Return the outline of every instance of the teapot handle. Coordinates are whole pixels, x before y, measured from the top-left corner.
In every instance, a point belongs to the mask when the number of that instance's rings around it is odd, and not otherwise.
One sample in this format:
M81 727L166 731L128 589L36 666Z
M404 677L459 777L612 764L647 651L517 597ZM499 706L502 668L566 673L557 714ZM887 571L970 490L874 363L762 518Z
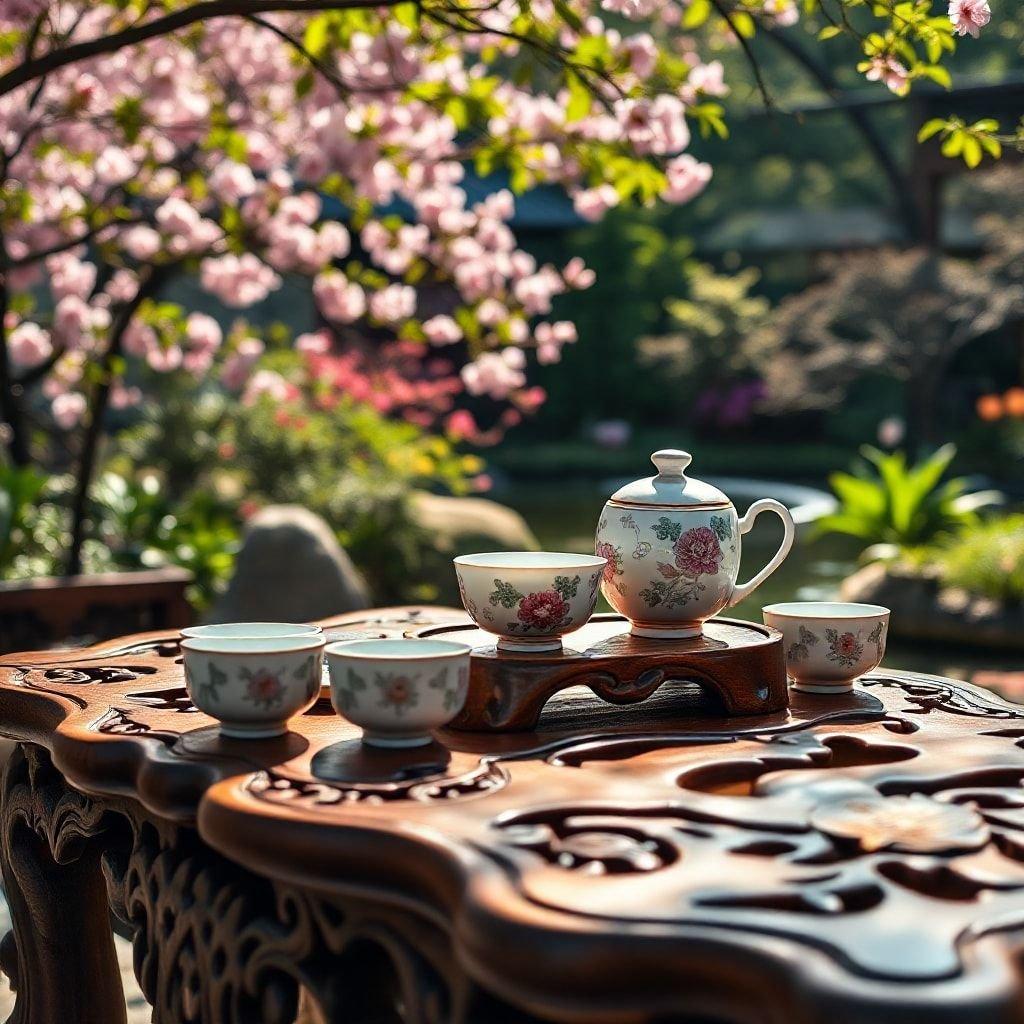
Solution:
M737 584L734 588L729 601L730 607L747 597L778 568L790 552L795 539L795 524L789 509L775 499L765 498L754 502L739 522L739 532L741 536L750 531L757 517L761 512L770 511L778 515L783 522L784 536L779 548L767 564L745 584Z

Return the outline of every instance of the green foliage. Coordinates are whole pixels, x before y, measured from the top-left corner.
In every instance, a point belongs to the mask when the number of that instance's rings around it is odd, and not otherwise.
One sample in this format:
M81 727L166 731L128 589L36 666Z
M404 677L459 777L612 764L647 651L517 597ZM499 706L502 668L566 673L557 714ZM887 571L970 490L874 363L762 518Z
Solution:
M17 555L24 552L31 542L31 521L47 480L46 475L31 467L0 466L0 575L5 575Z
M322 516L374 588L374 599L383 602L432 600L437 595L422 583L431 540L418 529L410 510L410 497L417 488L465 494L468 478L482 470L480 459L460 453L446 437L429 434L413 424L384 417L369 405L346 398L279 404L265 397L247 405L211 386L197 395L194 389L166 377L146 420L121 433L110 467L127 477L134 467L158 467L163 493L174 496L174 516L181 521L176 529L159 529L146 540L151 553L197 571L197 597L207 604L230 570L238 539L239 509L248 513L268 504L300 504ZM279 351L265 365L289 377L298 357L290 351ZM131 521L124 523L124 536L134 537ZM200 516L200 499L214 503Z
M966 481L960 478L942 481L956 453L954 445L945 445L926 459L909 467L904 452L886 453L866 446L860 451L867 464L859 474L834 473L829 480L840 502L839 511L818 521L817 528L820 533L840 533L858 538L869 545L880 543L907 546L924 544L953 529L978 522L977 509L994 497L982 494L966 495Z
M206 492L194 492L184 502L172 503L159 477L151 473L128 478L107 471L93 488L93 518L97 533L109 551L113 567L132 570L173 564L192 572L194 580L188 596L196 610L206 609L229 579L239 541L238 517L229 504Z
M996 160L1002 156L1002 140L999 135L1000 127L998 120L990 118L981 119L969 125L959 117L932 118L922 126L917 135L918 142L924 142L937 135L941 140L941 151L945 157L961 157L966 165L972 169L980 164L985 154ZM1024 148L1024 118L1022 118L1015 138L1011 140L1020 148Z
M934 569L945 586L962 588L973 594L1002 601L1019 603L1024 599L1024 515L1014 514L967 525L954 536L927 550L924 558Z

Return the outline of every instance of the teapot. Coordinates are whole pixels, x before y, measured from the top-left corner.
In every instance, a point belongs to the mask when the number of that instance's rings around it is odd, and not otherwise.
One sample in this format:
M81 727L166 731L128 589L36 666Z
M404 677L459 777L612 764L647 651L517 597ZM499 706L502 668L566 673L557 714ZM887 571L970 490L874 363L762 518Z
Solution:
M619 488L605 504L596 531L595 553L607 560L602 575L602 590L611 607L630 620L633 636L673 639L701 636L706 620L750 595L785 560L795 540L795 525L790 511L777 500L766 498L755 501L741 519L728 497L712 485L685 475L693 457L685 451L665 448L650 456L659 473ZM766 565L745 584L737 584L741 555L741 537L749 532L759 514L773 511L783 522L784 536L780 547Z

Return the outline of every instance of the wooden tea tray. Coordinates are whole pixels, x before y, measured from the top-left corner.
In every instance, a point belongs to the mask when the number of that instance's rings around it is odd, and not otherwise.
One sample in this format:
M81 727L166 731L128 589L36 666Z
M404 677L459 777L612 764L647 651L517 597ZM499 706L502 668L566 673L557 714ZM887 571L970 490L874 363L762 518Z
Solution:
M497 651L494 636L472 624L430 626L415 632L417 636L459 640L473 647L469 693L464 709L448 728L472 731L513 731L534 729L548 700L557 692L580 684L589 687L595 695L612 704L631 704L645 700L669 680L695 681L719 698L727 716L771 713L788 707L788 692L781 633L767 626L733 619L713 619L706 623L704 637L675 640L651 639L630 636L626 618L615 614L596 614L583 628L563 638L563 650L557 652L516 653Z

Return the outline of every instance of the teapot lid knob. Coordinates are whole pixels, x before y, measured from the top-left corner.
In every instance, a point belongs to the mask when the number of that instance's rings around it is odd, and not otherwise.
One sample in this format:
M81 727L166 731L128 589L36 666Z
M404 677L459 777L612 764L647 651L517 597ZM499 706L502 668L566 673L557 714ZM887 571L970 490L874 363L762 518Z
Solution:
M660 477L667 478L682 479L685 475L685 471L692 461L690 453L676 449L663 449L652 454L651 460L657 469Z

